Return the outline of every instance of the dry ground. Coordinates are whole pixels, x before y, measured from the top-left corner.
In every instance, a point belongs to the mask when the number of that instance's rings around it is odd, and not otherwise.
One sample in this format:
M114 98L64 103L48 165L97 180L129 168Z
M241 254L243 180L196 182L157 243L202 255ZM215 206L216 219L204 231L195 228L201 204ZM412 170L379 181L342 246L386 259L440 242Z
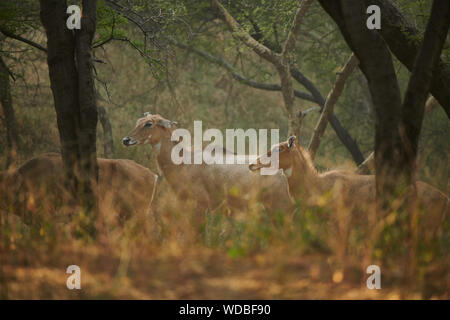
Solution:
M23 225L18 218L12 215L2 215L0 221L0 298L5 299L398 299L405 298L416 299L427 298L446 299L450 298L448 287L434 289L433 283L450 283L447 260L434 264L438 270L433 279L424 280L422 276L412 288L399 285L398 277L402 269L389 267L389 272L379 259L382 272L382 290L370 290L366 288L367 276L362 268L356 264L343 274L332 251L317 245L309 232L298 227L297 222L290 220L276 223L251 216L228 219L216 214L209 216L201 232L202 238L194 237L189 220L189 204L180 211L161 201L155 205L164 208L157 222L150 217L145 221L129 221L126 226L106 229L99 225L99 234L95 240L76 234L74 224L60 225L45 224L38 230ZM66 285L66 267L73 264L81 266L81 290L67 290ZM424 282L431 288L423 289Z

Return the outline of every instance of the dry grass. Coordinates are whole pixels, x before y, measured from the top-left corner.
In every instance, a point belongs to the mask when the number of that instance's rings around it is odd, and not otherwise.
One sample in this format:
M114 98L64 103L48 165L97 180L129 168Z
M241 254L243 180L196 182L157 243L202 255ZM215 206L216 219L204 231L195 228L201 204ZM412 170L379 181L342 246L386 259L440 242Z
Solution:
M48 220L39 230L23 225L17 216L1 214L1 248L0 293L2 299L393 299L406 298L419 299L424 297L441 299L450 297L445 282L449 283L448 257L433 258L432 265L435 270L431 278L419 275L414 279L412 289L402 285L401 264L393 267L391 262L400 260L376 252L373 258L382 267L382 290L367 290L365 282L367 276L356 252L349 254L345 271L339 262L335 252L336 240L331 238L327 224L327 212L307 210L300 205L294 213L270 213L255 209L250 212L230 212L226 206L213 213L206 212L203 224L199 226L193 224L191 203L178 203L164 181L159 189L154 212L155 219L132 218L122 227L112 228L97 222L99 233L95 240L76 234L77 227L75 222L55 225ZM72 264L80 265L82 274L82 289L70 291L66 287L66 267Z

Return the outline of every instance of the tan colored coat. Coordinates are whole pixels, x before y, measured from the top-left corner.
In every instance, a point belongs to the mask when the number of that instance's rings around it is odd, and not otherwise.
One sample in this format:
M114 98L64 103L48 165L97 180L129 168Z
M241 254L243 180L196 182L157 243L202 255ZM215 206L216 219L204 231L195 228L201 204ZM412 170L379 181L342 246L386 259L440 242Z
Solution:
M21 217L26 224L33 224L39 221L35 215L43 215L48 218L62 218L66 213L74 211L69 196L62 186L63 169L61 156L57 153L46 153L29 160L16 170L0 173L0 211L8 210ZM144 215L149 212L152 198L156 187L157 176L148 169L130 160L115 160L98 158L99 168L98 197L99 213L104 219L111 220L126 218L132 215ZM60 207L63 202L66 206Z
M259 202L267 209L277 211L287 212L292 206L292 202L289 196L286 180L280 173L269 177L251 173L246 165L227 165L215 164L211 165L203 164L185 164L175 165L170 157L174 143L170 140L173 131L172 122L158 115L148 115L138 120L135 129L123 140L126 146L150 144L158 154L157 159L160 168L172 188L181 200L196 200L198 207L198 211L209 209L213 210L224 203L234 208L245 210L253 203Z

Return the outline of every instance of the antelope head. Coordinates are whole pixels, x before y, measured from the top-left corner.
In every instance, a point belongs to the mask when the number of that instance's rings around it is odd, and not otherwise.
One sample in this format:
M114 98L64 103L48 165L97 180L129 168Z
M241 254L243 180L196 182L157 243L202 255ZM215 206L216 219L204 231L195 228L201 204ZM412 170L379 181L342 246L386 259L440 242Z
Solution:
M296 149L295 145L296 141L296 137L291 135L288 140L272 146L271 150L270 150L265 154L259 156L255 161L255 162L249 165L249 169L252 171L257 171L263 168L267 168L271 166L271 158L273 153L278 152L278 167L283 170L284 174L289 178L292 174L295 158L294 150Z
M146 144L150 144L153 146L160 144L163 139L167 139L170 140L171 132L172 134L173 126L177 123L174 121L168 120L157 114L153 115L148 112L146 112L143 117L138 119L136 123L136 127L125 137L124 137L122 141L125 146L129 146Z

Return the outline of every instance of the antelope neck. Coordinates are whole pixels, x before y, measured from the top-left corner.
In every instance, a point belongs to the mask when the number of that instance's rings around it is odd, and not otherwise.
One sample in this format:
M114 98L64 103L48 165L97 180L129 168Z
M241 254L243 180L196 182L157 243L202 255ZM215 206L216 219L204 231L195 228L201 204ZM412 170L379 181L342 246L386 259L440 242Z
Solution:
M305 158L301 155L301 151L296 147L294 151L295 153L293 167L291 167L292 171L291 175L287 177L290 191L293 196L302 197L308 197L320 188L320 177L310 167Z

